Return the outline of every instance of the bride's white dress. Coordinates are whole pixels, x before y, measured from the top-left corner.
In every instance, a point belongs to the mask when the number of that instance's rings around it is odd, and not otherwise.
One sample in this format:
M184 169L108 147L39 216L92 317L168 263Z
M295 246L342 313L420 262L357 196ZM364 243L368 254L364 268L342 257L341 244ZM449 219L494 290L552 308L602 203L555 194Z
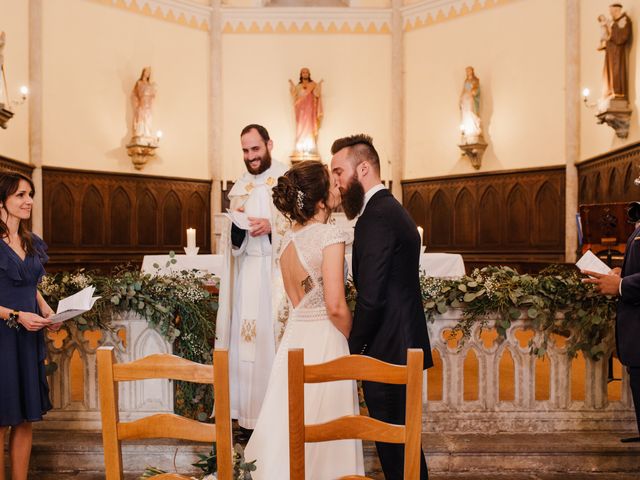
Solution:
M311 224L295 232L289 232L283 240L281 253L293 242L300 263L309 275L311 288L295 308L290 304L290 316L273 365L265 397L255 429L245 450L246 461L256 460L257 471L251 473L254 480L289 480L288 403L288 349L303 348L305 364L321 363L349 354L348 343L343 334L339 332L330 320L326 311L321 270L323 250L327 245L346 242L346 234L335 226L323 224ZM305 444L306 480L331 480L350 474L364 475L362 445L360 440L341 440L326 442ZM309 424L325 422L346 415L359 414L359 406L355 382L351 381L305 384L305 423Z

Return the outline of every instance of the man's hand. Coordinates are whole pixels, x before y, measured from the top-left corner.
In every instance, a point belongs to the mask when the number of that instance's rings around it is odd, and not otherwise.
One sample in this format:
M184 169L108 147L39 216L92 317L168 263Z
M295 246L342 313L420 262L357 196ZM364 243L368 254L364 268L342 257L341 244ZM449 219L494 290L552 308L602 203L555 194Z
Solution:
M270 234L271 232L271 227L270 220L266 218L247 217L249 221L250 227L250 235L253 237Z
M614 269L607 275L589 271L580 271L584 274L594 278L586 278L582 279L582 283L590 283L596 285L596 291L604 295L619 296L619 291L621 279L620 274L620 269Z

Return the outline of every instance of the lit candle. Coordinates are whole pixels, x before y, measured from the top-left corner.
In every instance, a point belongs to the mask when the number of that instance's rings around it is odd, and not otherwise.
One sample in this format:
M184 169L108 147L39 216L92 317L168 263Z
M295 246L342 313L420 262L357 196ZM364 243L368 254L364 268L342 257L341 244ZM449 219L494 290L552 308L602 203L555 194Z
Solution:
M188 228L186 232L187 232L187 248L195 248L196 246L196 230L193 228Z
M420 244L422 247L423 243L423 237L424 229L420 226L417 227L417 228L420 238Z

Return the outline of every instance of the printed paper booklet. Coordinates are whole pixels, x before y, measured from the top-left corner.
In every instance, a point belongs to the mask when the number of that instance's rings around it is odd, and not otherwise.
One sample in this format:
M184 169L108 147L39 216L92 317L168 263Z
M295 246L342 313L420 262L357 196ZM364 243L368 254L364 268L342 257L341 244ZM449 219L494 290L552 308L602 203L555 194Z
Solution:
M61 300L58 305L56 314L49 317L52 323L59 323L83 314L91 309L99 297L94 297L95 287L89 286L75 294Z

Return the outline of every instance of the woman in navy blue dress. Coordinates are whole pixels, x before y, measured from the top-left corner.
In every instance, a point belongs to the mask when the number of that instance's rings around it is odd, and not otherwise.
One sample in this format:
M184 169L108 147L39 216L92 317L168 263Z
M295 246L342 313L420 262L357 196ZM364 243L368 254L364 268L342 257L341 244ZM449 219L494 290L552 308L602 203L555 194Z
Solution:
M0 439L4 442L6 434L10 428L9 449L10 453L12 480L26 480L32 443L32 422L37 421L51 408L44 364L45 356L44 328L56 329L46 317L50 316L53 312L36 288L44 272L43 264L47 260L45 243L29 231L26 223L30 217L33 204L34 186L29 178L18 174L10 173L0 175ZM0 457L0 480L5 480L4 452Z

